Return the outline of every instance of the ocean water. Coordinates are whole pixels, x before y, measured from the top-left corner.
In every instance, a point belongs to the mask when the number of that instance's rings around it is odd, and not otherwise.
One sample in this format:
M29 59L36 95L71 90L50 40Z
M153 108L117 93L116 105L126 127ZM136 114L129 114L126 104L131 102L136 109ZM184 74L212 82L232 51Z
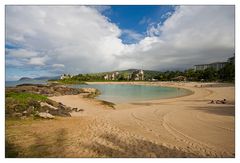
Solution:
M5 84L6 87L15 86L21 84L47 84L47 80L24 80L20 81L6 81Z
M186 95L191 93L191 91L185 89L179 88L168 87L152 86L134 85L130 85L122 84L124 85L118 84L92 84L88 85L70 85L70 87L77 88L88 88L86 87L99 89L101 91L101 95L100 95L96 98L107 101L116 103L129 102L141 101L159 99L163 99L181 96Z

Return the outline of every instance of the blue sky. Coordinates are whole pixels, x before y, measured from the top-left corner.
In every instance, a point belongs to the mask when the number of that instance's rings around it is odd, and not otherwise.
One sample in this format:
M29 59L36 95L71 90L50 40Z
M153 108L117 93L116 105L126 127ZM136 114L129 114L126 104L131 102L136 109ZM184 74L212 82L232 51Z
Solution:
M118 6L117 5L115 6L111 6L111 8L102 13L110 19L110 21L116 24L123 30L131 30L131 31L144 36L146 35L147 28L151 25L156 25L156 23L163 23L167 18L166 14L174 12L176 6L170 6L166 5L162 6L150 5L149 6L143 5L138 5L126 6L122 5ZM137 42L138 40L131 39L127 34L123 33L123 35L121 35L121 40L122 38L123 42L129 44Z
M139 68L164 71L165 70L183 70L191 67L195 64L207 63L218 61L224 61L234 53L234 19L235 17L234 6L156 6L137 6L6 6L6 39L5 48L6 80L17 80L22 77L53 76L59 75L65 73L75 74L96 72L113 71L121 69Z

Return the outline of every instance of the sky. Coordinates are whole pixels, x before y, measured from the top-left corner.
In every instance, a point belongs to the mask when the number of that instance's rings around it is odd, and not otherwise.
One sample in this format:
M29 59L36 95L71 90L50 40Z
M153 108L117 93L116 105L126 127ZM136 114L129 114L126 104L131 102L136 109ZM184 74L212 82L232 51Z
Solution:
M196 64L201 64L221 61L225 61L234 54L235 48L234 42L235 36L234 30L235 26L235 13L234 6L190 6L156 6L78 6L6 6L6 32L5 49L6 81L17 80L22 77L56 76L64 73L77 74L121 70L134 68L150 70L157 70L161 71L170 70L182 70L191 68Z

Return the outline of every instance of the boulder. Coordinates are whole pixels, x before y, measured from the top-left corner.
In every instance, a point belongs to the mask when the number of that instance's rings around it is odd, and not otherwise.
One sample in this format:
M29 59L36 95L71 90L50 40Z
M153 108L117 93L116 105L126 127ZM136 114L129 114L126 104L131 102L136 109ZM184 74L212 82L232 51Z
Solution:
M80 89L81 93L96 93L97 91L97 89L93 88L82 88Z
M46 106L51 109L56 110L58 110L58 105L52 105L48 103L44 102L42 102L40 103L41 107ZM56 101L56 103L57 103L57 102Z
M14 117L18 117L18 118L22 116L22 113L14 112L16 113L12 113L13 118Z
M56 117L54 116L49 113L44 112L40 112L38 115L39 117L47 119L52 119Z
M28 113L26 110L21 114L25 115L29 114Z

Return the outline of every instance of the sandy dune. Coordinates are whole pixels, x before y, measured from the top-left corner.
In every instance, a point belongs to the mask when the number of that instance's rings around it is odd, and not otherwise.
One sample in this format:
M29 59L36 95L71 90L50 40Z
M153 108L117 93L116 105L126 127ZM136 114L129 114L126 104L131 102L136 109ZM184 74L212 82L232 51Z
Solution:
M85 117L94 118L95 126L98 125L95 129L96 133L94 139L95 143L90 144L93 154L95 147L98 152L95 156L100 157L104 156L121 157L235 157L235 121L234 86L220 87L215 87L212 85L209 87L204 87L208 84L188 83L138 83L136 84L147 84L167 86L175 86L189 89L194 92L192 95L176 98L124 104L117 104L114 109L101 105L97 100L85 99L75 95L71 96L52 97L51 99L61 102L72 107L84 108L84 112L72 114L76 118ZM226 104L209 104L209 100L225 99L230 103ZM115 149L115 153L111 153L111 155L107 155L107 151ZM79 155L78 157L91 156L89 154L85 155ZM100 133L108 134L107 138L103 136ZM141 141L147 144L138 146ZM102 153L100 149L104 149L108 149ZM111 141L107 139L112 137ZM124 152L125 148L129 150ZM101 141L103 139L109 141ZM80 125L79 130L82 130Z

